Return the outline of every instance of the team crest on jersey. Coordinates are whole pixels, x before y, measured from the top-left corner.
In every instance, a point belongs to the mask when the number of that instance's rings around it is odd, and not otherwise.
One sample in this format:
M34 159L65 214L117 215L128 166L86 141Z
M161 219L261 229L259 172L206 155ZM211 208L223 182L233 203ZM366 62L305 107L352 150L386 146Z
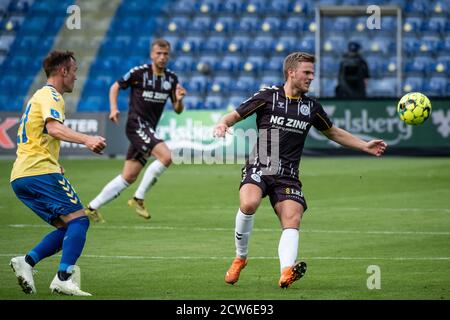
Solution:
M260 181L261 183L261 179L260 175L259 175L255 173L251 175L251 178L255 181L259 183Z
M60 115L58 111L54 109L51 109L50 112L52 117L58 119L60 118Z
M310 107L308 105L302 104L300 108L300 110L301 114L306 116L310 115Z
M166 90L170 90L172 88L172 84L168 81L167 80L163 82L163 89Z

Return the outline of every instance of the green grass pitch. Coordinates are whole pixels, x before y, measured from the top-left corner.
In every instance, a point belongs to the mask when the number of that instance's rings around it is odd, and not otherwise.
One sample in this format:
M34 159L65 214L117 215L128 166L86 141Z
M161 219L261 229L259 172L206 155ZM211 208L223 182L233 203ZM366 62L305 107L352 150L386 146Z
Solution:
M223 277L234 256L234 221L239 202L238 193L241 165L173 165L148 194L146 201L153 218L147 221L136 215L126 204L138 185L134 185L101 210L107 222L103 224L91 224L85 249L78 263L82 272L82 289L92 293L94 299L214 300L243 299L269 300L348 299L450 299L450 158L397 158L393 157L327 158L304 157L301 166L303 188L309 207L302 221L298 258L308 262L308 273L288 290L278 289L279 269L277 254L280 226L266 198L256 214L254 231L250 240L249 263L236 286L225 285ZM74 299L50 294L48 287L58 267L60 254L38 263L35 278L38 294L33 296L24 295L8 264L12 256L25 254L51 229L17 199L9 185L9 177L12 161L2 160L0 164L1 183L0 198L0 299ZM63 160L66 174L85 205L97 194L103 186L120 172L123 162L119 160ZM367 281L371 274L366 271L371 264L380 267L381 289L368 289Z

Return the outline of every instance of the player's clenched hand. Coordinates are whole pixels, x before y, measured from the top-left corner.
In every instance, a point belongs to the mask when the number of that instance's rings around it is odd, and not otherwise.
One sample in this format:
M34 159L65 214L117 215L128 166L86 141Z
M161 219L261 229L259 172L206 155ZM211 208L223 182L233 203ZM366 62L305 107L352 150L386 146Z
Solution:
M175 91L176 100L179 101L183 99L186 94L186 90L179 84L177 84Z
M110 112L109 119L113 122L117 124L118 124L119 120L120 111L116 110L114 110Z
M372 140L367 143L367 152L374 155L378 157L382 155L384 152L387 146L387 144L382 140Z
M100 136L88 136L88 137L85 143L86 147L90 150L96 153L102 153L102 151L106 146L106 139Z
M227 132L230 133L229 129L227 125L223 123L220 123L216 125L213 131L213 136L216 137L224 137Z

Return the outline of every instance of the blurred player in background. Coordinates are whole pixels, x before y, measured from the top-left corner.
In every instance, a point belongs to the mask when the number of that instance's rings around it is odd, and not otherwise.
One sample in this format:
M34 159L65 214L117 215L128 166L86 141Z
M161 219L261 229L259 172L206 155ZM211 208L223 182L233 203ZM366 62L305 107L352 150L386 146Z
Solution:
M170 43L163 39L157 39L151 44L150 57L153 62L149 65L145 64L133 68L118 81L113 84L110 89L110 120L118 124L119 114L117 103L119 89L131 88L128 116L126 127L126 134L130 143L122 173L109 182L97 196L88 205L86 212L91 219L96 222L103 222L104 220L98 209L102 206L118 196L123 190L135 182L145 165L149 156L156 157L146 170L143 178L132 199L128 200L128 205L134 208L141 217L147 219L151 217L144 203L145 194L157 180L160 175L172 164L171 152L165 143L155 136L155 130L163 111L168 98L172 101L174 111L179 114L184 108L182 101L186 93L185 89L179 84L176 74L166 68L169 59L170 49Z
M67 92L72 92L76 78L77 65L73 52L52 51L45 59L43 65L47 78L47 84L36 92L30 100L22 117L18 132L17 149L17 157L11 173L11 184L16 196L42 219L56 228L42 239L40 243L24 256L15 257L11 260L10 265L15 273L20 285L25 293L37 293L33 277L33 268L40 260L53 255L62 249L62 255L57 273L50 285L51 291L67 295L90 296L90 294L81 290L78 283L72 277L72 272L85 244L86 236L89 226L89 220L75 191L68 180L63 176L64 172L58 161L61 140L85 145L88 149L96 153L101 153L106 146L105 139L99 136L90 136L74 131L63 124L65 119L65 105L62 95Z
M243 175L240 187L240 207L237 213L235 223L235 235L236 257L225 275L225 281L231 285L238 281L241 270L247 265L248 243L253 228L254 214L259 206L262 198L268 195L272 206L279 219L282 229L278 250L281 274L278 285L282 288L287 288L306 273L306 262L297 262L300 222L307 205L301 189L302 185L299 179L299 164L306 137L311 126L322 132L326 137L344 146L378 156L382 155L386 147L384 140L364 141L333 125L319 102L305 95L314 79L314 68L315 56L296 51L285 58L283 66L285 85L262 89L243 103L234 111L224 116L215 127L214 134L219 137L224 137L229 127L255 113L259 135L257 143L243 170ZM279 143L272 148L278 148L278 160L275 149L271 150L271 141L261 141L276 137ZM267 138L263 138L263 131L267 131ZM267 148L262 153L261 148Z

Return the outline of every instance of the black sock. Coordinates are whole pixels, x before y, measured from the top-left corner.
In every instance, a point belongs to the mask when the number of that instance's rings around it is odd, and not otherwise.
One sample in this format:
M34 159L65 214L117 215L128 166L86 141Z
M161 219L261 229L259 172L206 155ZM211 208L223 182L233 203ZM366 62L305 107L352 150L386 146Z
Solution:
M65 271L58 271L57 275L59 279L59 280L63 281L67 281L70 277L71 275L72 274Z
M34 267L36 263L35 262L31 256L27 255L25 257L25 261L32 267Z

